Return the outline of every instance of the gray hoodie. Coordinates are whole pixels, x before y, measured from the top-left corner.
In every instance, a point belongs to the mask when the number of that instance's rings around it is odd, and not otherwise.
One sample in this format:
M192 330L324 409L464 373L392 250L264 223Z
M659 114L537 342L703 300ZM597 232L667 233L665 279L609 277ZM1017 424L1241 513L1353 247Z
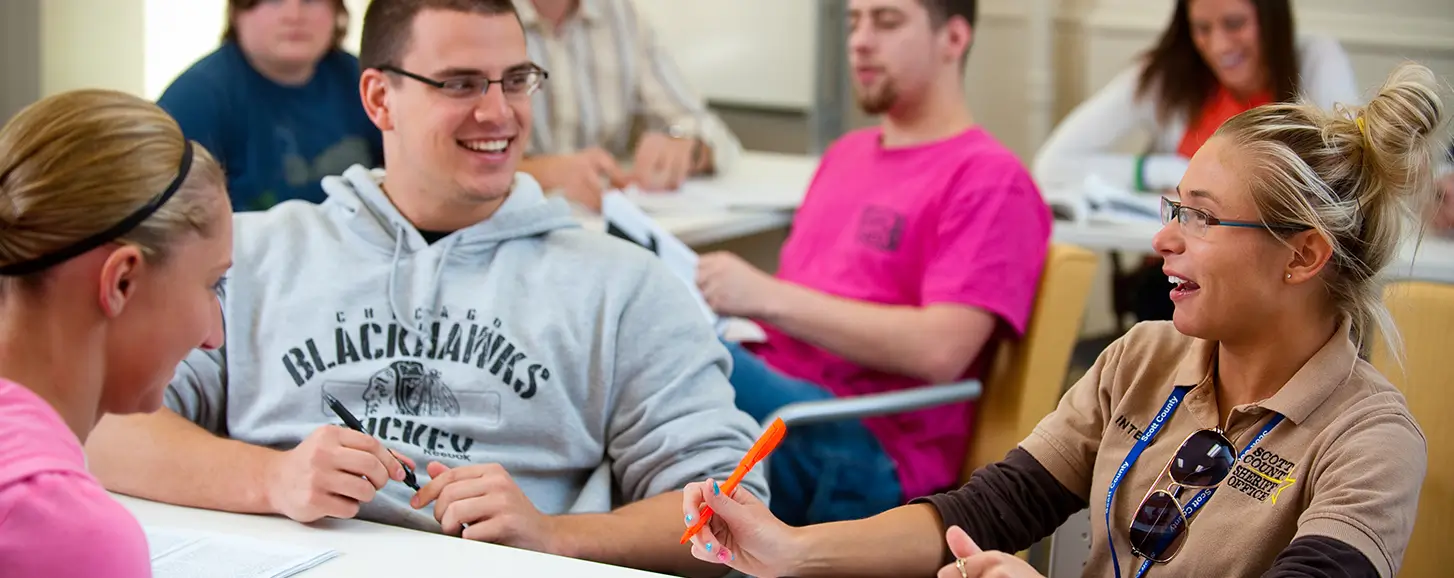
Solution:
M449 466L498 462L539 510L548 514L608 511L612 506L668 492L709 476L725 480L755 440L759 427L735 406L728 378L730 358L683 285L649 252L623 241L579 228L563 200L547 200L534 179L519 173L510 195L493 217L429 245L379 188L383 173L356 166L322 183L330 198L320 205L289 201L265 212L236 214L234 262L225 293L226 348L218 352L195 351L179 368L166 396L166 406L216 433L257 445L287 450L324 424L343 424L323 402L324 391L341 400L371 434L416 462L421 485L429 480L423 466L434 460ZM431 507L418 512L407 506L413 490L393 481L358 514L363 519L438 532ZM755 473L743 482L756 494L766 496L764 479Z

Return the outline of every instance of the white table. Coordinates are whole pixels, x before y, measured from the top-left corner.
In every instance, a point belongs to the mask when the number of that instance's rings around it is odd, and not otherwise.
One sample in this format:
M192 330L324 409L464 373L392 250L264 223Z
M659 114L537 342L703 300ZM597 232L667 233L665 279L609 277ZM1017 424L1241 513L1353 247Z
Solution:
M1074 223L1058 221L1053 225L1053 239L1057 242L1072 244L1095 250L1109 250L1148 253L1152 251L1151 244L1152 238L1161 228L1159 224L1144 222L1098 222ZM1386 274L1388 278L1398 280L1418 280L1454 284L1454 240L1427 233L1417 249L1411 244L1405 246L1394 263L1390 264Z
M704 180L726 195L761 196L765 194L785 196L783 206L796 206L806 192L820 159L813 156L745 151L732 171ZM792 222L792 210L724 209L710 207L699 210L654 214L653 218L666 229L691 247L712 244L786 227ZM598 216L577 214L585 227L601 230L604 226Z
M305 525L282 517L245 515L180 507L114 494L145 526L161 526L237 535L307 547L327 548L340 552L339 556L301 574L301 578L357 578L367 576L495 576L638 578L664 575L634 570L356 520L327 520Z

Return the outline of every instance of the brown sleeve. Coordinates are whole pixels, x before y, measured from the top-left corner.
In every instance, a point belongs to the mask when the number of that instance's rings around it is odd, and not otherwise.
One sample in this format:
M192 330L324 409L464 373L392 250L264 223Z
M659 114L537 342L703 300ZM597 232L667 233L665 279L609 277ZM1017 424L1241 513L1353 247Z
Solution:
M1348 545L1362 553L1384 578L1395 577L1413 529L1421 486L1427 467L1427 445L1422 434L1408 416L1389 405L1366 412L1353 412L1345 418L1354 424L1337 437L1307 472L1289 474L1294 483L1312 484L1311 501L1299 518L1295 539L1312 536L1331 538Z
M915 503L931 503L938 511L945 527L960 526L982 549L1017 553L1053 533L1069 516L1087 507L1085 500L1065 487L1031 455L1018 447L1009 453L1004 460L977 470L965 486L953 491L914 500Z
M1090 493L1093 470L1100 445L1110 421L1109 417L1117 392L1113 391L1117 372L1129 341L1136 340L1146 335L1145 324L1141 324L1113 343L1099 356L1093 365L1065 394L1054 411L1039 422L1020 446L1065 487L1083 499Z
M1270 569L1263 574L1263 578L1379 578L1379 572L1365 555L1356 548L1339 540L1322 536L1305 536L1294 540L1276 559Z

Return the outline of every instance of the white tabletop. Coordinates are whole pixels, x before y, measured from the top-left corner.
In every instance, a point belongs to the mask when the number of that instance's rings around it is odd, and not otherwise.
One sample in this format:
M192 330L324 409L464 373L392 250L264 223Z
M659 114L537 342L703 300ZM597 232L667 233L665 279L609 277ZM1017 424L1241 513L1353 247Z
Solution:
M282 517L245 515L188 508L115 495L145 526L158 526L237 535L307 547L327 548L340 552L339 556L301 574L301 578L356 578L368 576L495 576L639 578L663 575L595 563L356 520L329 519L306 525Z

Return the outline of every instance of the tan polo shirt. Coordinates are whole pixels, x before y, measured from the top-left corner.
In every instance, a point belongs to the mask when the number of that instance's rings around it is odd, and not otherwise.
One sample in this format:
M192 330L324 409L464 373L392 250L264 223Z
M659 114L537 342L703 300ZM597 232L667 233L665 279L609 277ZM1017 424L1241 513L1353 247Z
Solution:
M1153 565L1147 576L1260 576L1294 538L1313 535L1334 538L1360 550L1385 577L1395 576L1412 530L1427 459L1426 441L1400 393L1357 354L1346 323L1278 393L1261 403L1234 407L1226 434L1240 453L1277 412L1286 418L1238 462L1230 476L1192 519L1184 546L1170 563ZM1141 561L1132 556L1127 535L1134 511L1154 483L1164 488L1169 479L1156 480L1182 442L1192 431L1219 426L1212 374L1216 343L1180 335L1170 322L1141 323L1105 351L1090 370L1064 397L1056 411L1043 420L1021 445L1066 487L1089 500L1092 525L1092 549L1084 576L1114 577L1105 513L1107 487L1138 438L1161 410L1176 385L1195 386L1121 481L1112 504L1110 526L1123 578L1133 576Z

